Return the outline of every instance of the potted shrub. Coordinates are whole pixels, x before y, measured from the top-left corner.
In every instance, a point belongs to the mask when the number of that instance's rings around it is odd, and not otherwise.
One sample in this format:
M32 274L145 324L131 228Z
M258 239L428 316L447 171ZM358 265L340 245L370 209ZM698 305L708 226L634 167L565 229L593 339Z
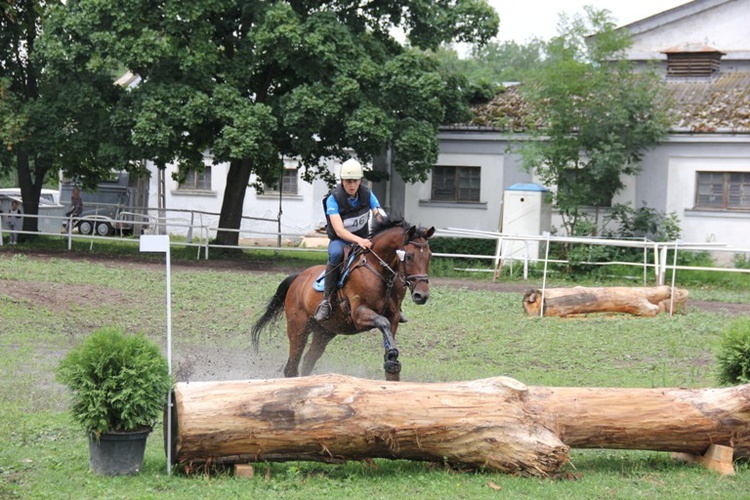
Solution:
M119 328L106 327L95 331L80 345L69 352L60 362L56 371L57 380L72 390L72 413L75 420L80 423L88 435L90 456L90 469L96 473L106 475L134 474L139 471L142 465L147 436L163 413L172 381L167 361L156 344L146 338L143 334L127 335Z

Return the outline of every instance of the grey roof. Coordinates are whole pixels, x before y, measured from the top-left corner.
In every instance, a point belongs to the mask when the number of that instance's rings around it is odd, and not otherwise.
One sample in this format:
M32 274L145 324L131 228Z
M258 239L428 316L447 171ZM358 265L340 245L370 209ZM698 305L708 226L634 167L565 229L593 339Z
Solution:
M667 99L669 99L669 113L672 131L707 132L728 132L750 133L750 72L732 72L704 78L670 78L666 80ZM489 102L473 107L473 118L467 123L449 125L449 129L489 129L506 132L523 132L529 117L529 105L525 102L517 86L504 90Z
M671 79L667 81L670 97L676 102L669 108L673 129L697 132L716 132L721 131L750 132L750 73L743 72L721 74L717 77L702 79Z

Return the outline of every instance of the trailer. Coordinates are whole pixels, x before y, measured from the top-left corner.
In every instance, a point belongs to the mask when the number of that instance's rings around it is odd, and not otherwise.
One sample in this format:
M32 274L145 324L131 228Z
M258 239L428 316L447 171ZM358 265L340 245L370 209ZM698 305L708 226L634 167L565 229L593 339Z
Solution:
M77 229L80 234L89 235L94 234L101 236L135 234L141 234L147 227L146 216L148 208L148 181L142 177L136 177L124 171L114 172L108 179L101 181L93 191L80 190L83 201L83 211L78 216L71 218L73 225L71 229ZM78 185L74 179L62 178L60 182L60 194L62 203L69 207L73 189Z

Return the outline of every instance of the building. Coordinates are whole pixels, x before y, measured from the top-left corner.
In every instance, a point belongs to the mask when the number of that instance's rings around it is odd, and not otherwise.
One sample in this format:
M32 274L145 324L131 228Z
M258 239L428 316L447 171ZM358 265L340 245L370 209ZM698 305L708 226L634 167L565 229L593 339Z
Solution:
M750 232L746 229L750 220L750 40L747 29L750 22L750 0L697 0L623 27L631 32L633 44L627 57L642 66L656 64L662 71L670 93L677 100L670 135L643 157L641 174L628 180L626 188L613 199L613 203L629 203L636 208L645 205L665 213L675 212L680 220L683 240L687 242L721 242L737 248L750 249ZM440 157L427 182L411 185L391 183L395 191L390 197L397 209L402 207L408 219L439 227L449 226L492 231L498 231L502 210L501 203L503 190L516 183L536 180L521 168L520 157L508 149L520 136L513 133L512 123L523 104L514 88L510 88L481 110L473 124L444 127L440 135ZM498 130L483 113L501 115L508 126ZM446 182L452 183L454 193L446 192Z
M746 28L750 25L750 0L696 0L623 27L631 33L633 44L627 57L641 66L656 64L662 71L668 88L677 101L672 129L666 140L645 154L639 176L626 180L626 188L613 199L612 203L629 203L635 208L645 205L665 213L675 212L679 218L684 242L719 242L741 249L750 249L750 119L750 37ZM524 104L512 86L479 112L474 123L441 128L439 139L440 155L425 183L407 184L390 168L387 154L375 160L373 168L391 171L391 180L372 187L387 210L400 213L411 222L440 229L450 227L498 232L501 226L503 193L511 185L536 181L521 168L520 157L509 148L517 137L509 126L501 130L482 120L482 113L501 112L510 125ZM271 189L259 196L250 187L245 201L243 228L271 233L306 234L324 225L320 201L328 189L323 181L304 182L289 160L280 191ZM212 227L217 225L228 166L216 165L201 174L189 175L186 182L178 185L167 171L162 192L153 184L150 207L165 206L171 209L198 210L217 214Z

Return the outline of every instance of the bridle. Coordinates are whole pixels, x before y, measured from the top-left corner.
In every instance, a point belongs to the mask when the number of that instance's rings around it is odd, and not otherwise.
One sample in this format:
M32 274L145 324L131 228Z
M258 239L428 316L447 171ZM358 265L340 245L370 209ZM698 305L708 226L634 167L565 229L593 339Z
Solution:
M405 247L410 244L415 246L422 251L426 247L428 247L428 243L422 243L411 240L403 244L396 252L400 264L397 271L395 270L371 248L364 251L363 253L369 252L378 260L384 270L388 272L389 276L384 276L367 261L364 256L358 266L363 266L370 270L384 282L387 288L386 297L389 295L394 283L398 280L413 293L416 286L419 282L429 283L429 276L426 274L417 274L407 275L405 265Z

